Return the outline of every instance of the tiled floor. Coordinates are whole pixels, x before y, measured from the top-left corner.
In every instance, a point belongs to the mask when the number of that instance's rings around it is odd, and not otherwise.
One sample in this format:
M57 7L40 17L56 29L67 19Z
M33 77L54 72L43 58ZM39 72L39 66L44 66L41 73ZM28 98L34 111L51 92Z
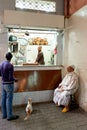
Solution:
M51 103L43 103L33 104L33 110L34 108L33 112L30 117L27 121L24 121L25 113L25 107L14 107L13 109L14 113L19 115L21 117L17 120L11 121L7 121L6 119L2 119L1 116L1 109L0 112L0 130L87 130L87 113L83 111L79 108L77 108L68 112L69 113L62 113L62 111L61 113L62 107L56 107L54 103L50 102Z

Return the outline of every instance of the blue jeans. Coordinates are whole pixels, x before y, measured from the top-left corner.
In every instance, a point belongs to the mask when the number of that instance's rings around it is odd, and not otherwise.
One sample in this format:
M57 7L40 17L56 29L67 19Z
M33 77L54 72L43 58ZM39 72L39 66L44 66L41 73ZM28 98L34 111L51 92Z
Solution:
M13 98L14 88L14 84L2 84L2 104L1 102L2 106L1 104L2 110L2 118L7 118L8 119L12 117L13 116L12 113L12 104Z

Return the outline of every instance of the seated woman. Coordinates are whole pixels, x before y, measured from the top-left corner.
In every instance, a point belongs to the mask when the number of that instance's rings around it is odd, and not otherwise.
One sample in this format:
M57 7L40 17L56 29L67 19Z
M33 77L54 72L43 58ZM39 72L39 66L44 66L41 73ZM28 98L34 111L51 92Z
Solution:
M67 72L68 72L62 81L59 85L54 91L54 95L53 99L54 103L58 105L58 106L63 105L65 106L62 111L62 112L66 112L69 111L69 105L70 99L70 95L75 93L77 91L78 87L78 76L74 71L75 67L76 66L72 65L68 67L67 68Z

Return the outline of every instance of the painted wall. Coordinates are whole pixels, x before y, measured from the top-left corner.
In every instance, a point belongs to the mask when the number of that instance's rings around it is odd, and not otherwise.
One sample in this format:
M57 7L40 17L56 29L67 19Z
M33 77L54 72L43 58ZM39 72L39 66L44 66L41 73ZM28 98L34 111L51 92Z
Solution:
M86 29L87 25L87 16L83 17L82 16L78 16L78 12L77 12L70 18L68 19L70 20L66 20L66 25L67 27L65 29L65 45L64 45L65 47L63 51L64 51L63 59L63 63L66 67L69 64L74 64L76 67L76 72L78 73L79 77L79 82L80 80L79 85L80 83L79 87L78 96L79 100L79 104L86 112L87 110L87 27Z
M60 28L64 28L64 16L60 15L50 14L38 13L30 12L18 11L8 10L4 10L4 23L6 26L11 25L15 25L19 27L23 26L27 27L25 26L29 27L27 26L34 27L42 27L53 28L51 27L62 29Z
M2 24L0 24L0 62L3 60L5 55L8 50L8 40L7 29L4 28Z
M15 10L15 0L0 0L0 15L3 15L4 10ZM56 14L60 15L64 15L64 0L59 1L61 0L47 0L50 1L55 1L56 3L56 11L57 9Z

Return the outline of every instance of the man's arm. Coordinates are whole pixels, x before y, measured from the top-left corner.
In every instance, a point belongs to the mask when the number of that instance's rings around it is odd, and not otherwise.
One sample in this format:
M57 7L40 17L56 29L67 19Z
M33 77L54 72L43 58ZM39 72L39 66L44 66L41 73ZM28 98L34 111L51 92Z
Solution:
M12 64L10 67L9 65L9 81L15 81L14 76L13 77L14 69Z
M1 64L0 66L0 77L1 75Z
M14 70L13 65L12 65L9 70L9 81L13 81L18 82L18 79L16 78L14 78Z

